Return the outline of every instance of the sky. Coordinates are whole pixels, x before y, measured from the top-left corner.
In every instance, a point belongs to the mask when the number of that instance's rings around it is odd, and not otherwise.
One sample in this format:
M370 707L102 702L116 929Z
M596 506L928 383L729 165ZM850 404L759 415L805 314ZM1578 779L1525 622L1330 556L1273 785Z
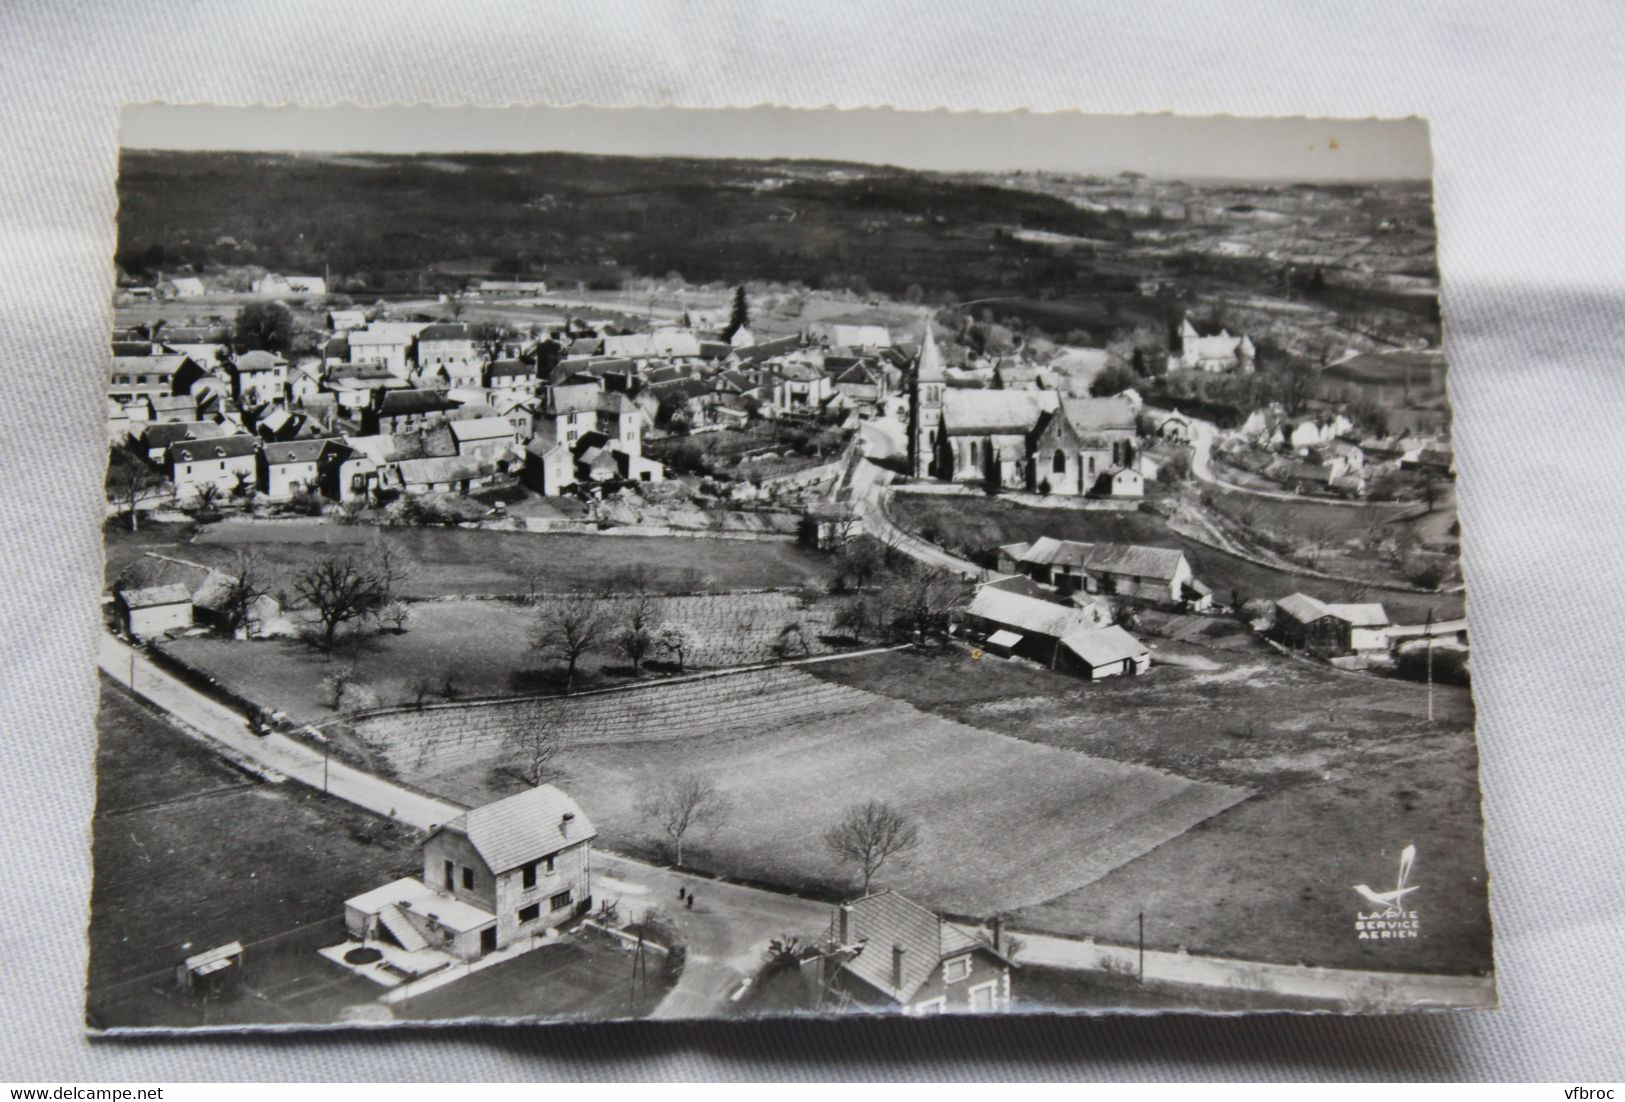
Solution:
M418 153L567 151L604 154L754 158L820 158L945 171L1037 170L1103 174L1132 170L1159 177L1319 180L1426 179L1432 174L1427 123L1421 119L1351 120L1035 113L905 112L888 109L847 110L622 108L248 107L137 105L123 108L120 144L131 149Z

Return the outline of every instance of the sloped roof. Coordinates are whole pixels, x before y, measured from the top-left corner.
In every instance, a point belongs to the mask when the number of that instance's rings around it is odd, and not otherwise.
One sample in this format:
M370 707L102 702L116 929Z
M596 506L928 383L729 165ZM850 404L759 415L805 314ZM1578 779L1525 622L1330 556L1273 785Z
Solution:
M980 389L948 389L944 394L943 425L949 435L1024 435L1030 431L1046 408L1043 396L1048 395L1053 399L1053 392Z
M1076 608L999 588L985 586L977 590L967 611L970 615L1014 628L1029 634L1039 634L1059 638L1074 631L1096 628L1095 615Z
M476 456L435 456L431 457L399 460L394 464L404 485L418 485L457 481L479 477L490 473L495 468L488 462Z
M533 376L537 373L534 367L516 359L498 360L491 363L489 373L491 378Z
M1148 655L1147 647L1121 627L1113 625L1081 630L1069 633L1060 640L1061 645L1091 667L1097 667L1126 659L1144 657Z
M1276 608L1300 623L1309 623L1333 614L1327 606L1317 599L1302 593L1295 593L1276 601Z
M233 458L255 454L259 444L258 437L243 434L196 441L179 442L170 446L169 455L171 462L192 462L223 458Z
M134 373L172 375L192 358L182 354L157 355L113 356L110 365L110 373Z
M1131 402L1121 396L1102 398L1063 398L1060 403L1062 412L1074 429L1081 433L1121 430L1133 431L1136 426L1136 412Z
M1095 545L1083 542L1063 540L1043 535L1026 550L1016 555L1019 561L1035 565L1066 565L1082 567Z
M1388 627L1389 620L1383 605L1379 603L1346 603L1324 605L1332 614L1356 627Z
M490 440L513 437L514 429L508 422L499 417L478 417L470 419L450 422L450 430L453 438L459 442Z
M242 372L254 372L272 370L287 366L287 361L282 357L263 350L253 350L237 356L234 362L235 369Z
M388 417L416 413L439 412L458 408L458 404L435 391L416 389L404 389L386 392L379 404L378 410L379 416Z
M416 334L420 343L433 341L448 342L455 342L472 340L472 335L467 326L459 323L435 323L425 327Z
M352 330L346 335L349 345L384 345L407 344L423 330L428 328L427 323L411 322L389 322L373 321L364 328Z
M181 421L177 422L157 422L149 424L141 435L143 446L149 449L169 446L182 441L216 439L235 434L235 427L211 421Z
M596 829L574 800L555 786L545 784L471 810L443 825L440 829L464 834L493 874L500 874L534 860L541 859L596 836ZM572 817L566 826L566 816Z
M328 439L307 439L278 443L266 444L263 449L267 464L273 465L314 462L318 461L322 454L334 442Z
M1184 553L1177 549L1120 544L1096 544L1084 564L1085 569L1162 580L1173 580Z
M831 344L838 347L875 348L885 348L891 346L892 340L888 327L873 324L863 325L836 324L831 327L830 334Z
M946 957L969 950L991 949L961 928L945 921L932 911L890 890L863 897L849 905L848 943L862 943L862 950L842 965L844 969L871 986L906 1003L915 995ZM895 949L902 949L902 985L893 985Z
M120 591L120 597L127 608L136 609L191 602L191 592L184 584L172 583L143 588Z

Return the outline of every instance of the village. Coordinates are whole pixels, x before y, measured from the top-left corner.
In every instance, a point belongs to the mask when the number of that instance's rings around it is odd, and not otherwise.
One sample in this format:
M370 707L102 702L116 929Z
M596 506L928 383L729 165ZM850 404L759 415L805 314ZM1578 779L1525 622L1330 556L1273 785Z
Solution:
M259 272L247 286L204 269L122 281L109 360L104 673L103 773L141 781L103 813L143 819L186 858L158 875L183 898L198 873L225 897L203 908L99 872L135 861L141 838L97 835L98 901L136 915L117 949L93 931L92 1025L866 1012L963 1013L1087 1006L1344 1009L1492 999L1477 813L1469 658L1444 360L1435 339L1360 336L1308 356L1245 307L1157 299L1165 325L1057 336L975 304L721 284L607 292L516 276L361 304L320 276ZM1388 847L1446 809L1458 819L1430 827L1431 937L1375 947L1348 934L1374 830ZM278 792L268 836L232 853L165 803L216 785ZM284 882L304 858L327 867L320 892ZM244 861L252 898L226 885Z

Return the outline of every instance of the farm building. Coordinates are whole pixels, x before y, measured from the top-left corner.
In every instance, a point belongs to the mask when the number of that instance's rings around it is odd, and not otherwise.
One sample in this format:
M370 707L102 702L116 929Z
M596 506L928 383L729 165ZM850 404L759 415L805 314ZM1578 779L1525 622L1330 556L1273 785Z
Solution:
M1061 639L1056 662L1057 669L1078 674L1089 681L1115 676L1134 676L1146 672L1151 664L1148 648L1118 625L1071 632Z
M1023 657L1052 668L1058 668L1061 640L1075 632L1102 629L1111 623L1111 610L1104 602L1092 602L1084 607L1058 603L991 586L982 586L962 613L961 622L973 632L986 637L982 646L994 655Z
M1211 607L1211 590L1195 578L1181 550L1125 544L1089 543L1042 537L1030 545L1010 544L995 550L996 568L1003 572L1019 572L1044 585L1054 586L1061 594L1083 591L1092 594L1121 596L1198 611Z
M898 1011L910 1015L995 1012L1007 1009L1011 1001L1011 962L997 942L1003 939L995 932L993 944L895 892L883 891L838 907L835 924L837 945L821 960L827 986L850 997L855 1005L875 1011Z
M115 593L115 608L121 624L130 637L140 640L152 638L173 630L191 628L193 619L192 593L186 586L176 583L133 589L121 589Z
M343 445L328 439L305 439L264 444L259 454L259 488L266 497L273 500L285 500L311 490L320 492L331 480L328 476L346 451Z
M1281 643L1319 657L1334 657L1352 654L1379 652L1387 649L1391 631L1385 609L1379 604L1331 604L1302 593L1295 593L1276 602L1273 634Z
M361 939L384 938L409 951L434 948L463 960L473 959L528 936L541 934L591 909L591 847L597 831L572 798L553 785L542 785L467 812L432 831L422 844L423 878L405 878L345 901L345 923L351 934Z

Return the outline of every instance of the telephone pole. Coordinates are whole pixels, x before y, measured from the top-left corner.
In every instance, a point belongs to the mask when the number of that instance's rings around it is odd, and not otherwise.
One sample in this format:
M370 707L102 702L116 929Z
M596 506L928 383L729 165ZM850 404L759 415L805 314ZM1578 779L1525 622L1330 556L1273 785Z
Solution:
M1434 701L1432 647L1434 612L1432 606L1428 610L1425 625L1426 671L1427 696L1426 711L1427 722L1431 725L1434 720Z

